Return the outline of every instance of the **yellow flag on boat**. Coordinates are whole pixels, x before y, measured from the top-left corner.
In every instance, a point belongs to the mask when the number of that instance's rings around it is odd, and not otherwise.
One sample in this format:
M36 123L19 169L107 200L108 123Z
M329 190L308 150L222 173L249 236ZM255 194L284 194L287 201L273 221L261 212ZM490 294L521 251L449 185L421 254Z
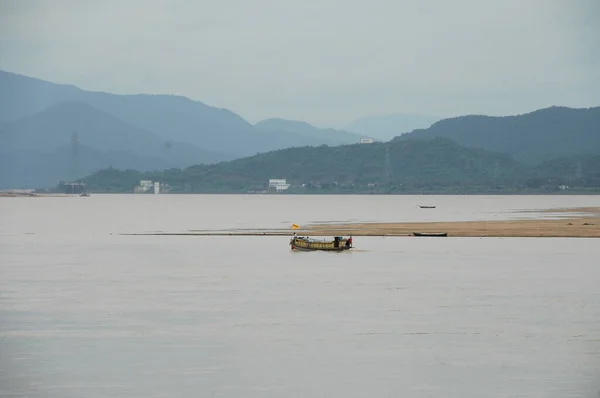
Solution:
M292 224L292 229L296 229L300 228L300 226L296 224Z

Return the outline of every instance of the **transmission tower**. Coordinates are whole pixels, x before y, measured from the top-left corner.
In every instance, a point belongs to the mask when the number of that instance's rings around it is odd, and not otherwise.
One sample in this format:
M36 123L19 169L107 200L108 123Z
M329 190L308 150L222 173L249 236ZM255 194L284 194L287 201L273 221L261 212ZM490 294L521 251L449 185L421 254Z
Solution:
M70 174L72 181L76 180L79 176L79 149L78 134L75 130L71 135L70 146Z
M389 186L391 183L391 169L390 150L390 146L389 144L385 144L385 159L384 157L385 163L385 183Z

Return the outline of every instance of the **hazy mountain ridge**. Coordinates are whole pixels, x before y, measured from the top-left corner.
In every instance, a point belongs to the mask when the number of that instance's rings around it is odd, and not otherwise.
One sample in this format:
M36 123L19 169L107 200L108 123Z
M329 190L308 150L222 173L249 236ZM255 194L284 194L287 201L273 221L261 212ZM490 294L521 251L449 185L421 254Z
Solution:
M106 154L89 163L102 168L118 164L126 164L141 170L189 166L193 164L216 162L292 146L335 144L334 140L288 132L258 129L230 110L211 107L203 103L179 96L138 94L134 95L120 95L101 92L89 92L70 85L57 84L12 73L0 71L0 153L7 159L29 159L29 163L16 160L3 174L6 178L0 178L0 187L32 187L25 181L33 181L44 186L71 177L63 174L47 174L47 170L62 170L48 163L42 173L34 171L32 152L49 162L57 161L53 154L56 148L69 143L73 132L77 132L79 141L82 145L105 152L110 151L111 155ZM156 165L150 165L147 159L155 159Z
M442 118L430 116L396 113L397 114L377 115L369 116L358 119L344 127L345 130L359 134L367 135L380 140L386 141L390 140L396 136L421 128L426 128Z
M329 128L318 128L306 122L289 120L278 118L271 118L256 122L255 127L265 131L272 131L287 132L301 135L306 137L310 137L316 140L323 140L325 144L332 145L338 145L358 143L361 138L365 138L368 136L362 136L348 131Z
M51 150L23 149L7 153L0 151L0 188L13 188L54 187L59 181L74 180L108 167L114 167L120 169L134 169L148 171L171 169L177 163L158 156L136 154L129 151L103 151L83 145L78 145L76 162L72 158L73 150L70 145L64 145ZM20 171L15 174L15 169Z
M189 144L165 140L149 132L128 124L105 112L98 110L84 102L64 102L50 107L38 113L16 120L0 124L0 151L6 171L0 179L0 187L24 187L51 185L58 179L81 177L94 171L84 165L93 165L97 168L124 165L142 170L152 170L175 167L184 167L200 163L210 163L232 159L233 156L206 151ZM78 144L68 152L61 153L65 159L61 159L57 154L58 148L70 146L74 138ZM75 155L79 164L76 168L65 175L63 164L75 162ZM12 159L12 163L8 163L7 159Z
M600 153L600 107L586 108L581 109L555 106L520 115L498 117L492 116L472 115L440 120L427 129L419 129L395 138L395 140L412 139L430 139L436 137L448 138L468 147L478 147L508 154L523 162L534 164L557 157L587 153Z
M50 82L0 70L0 122L5 122L20 119L37 113L53 105L67 101L76 101L81 94L82 90L72 85L58 84Z
M84 91L74 86L54 84L37 79L0 71L0 121L0 153L4 158L4 178L0 176L0 186L7 187L6 181L16 181L19 187L25 187L18 177L44 185L70 176L56 174L42 179L35 176L35 167L27 168L28 163L45 170L38 175L46 175L48 170L64 169L49 163L44 167L33 155L50 162L65 163L56 157L57 152L66 157L73 156L57 149L68 145L75 131L81 146L87 148L78 155L81 160L88 156L94 160L89 162L99 169L110 166L152 170L172 168L185 168L191 165L223 161L285 148L357 143L364 136L378 138L378 134L357 134L343 130L317 128L305 122L272 118L252 125L233 112L213 107L181 96L140 94L124 95ZM428 140L437 137L447 138L464 146L508 154L530 166L551 159L586 154L600 154L600 107L581 109L550 107L521 115L500 117L472 115L440 120L425 129L416 129L393 140L400 141ZM306 148L301 152L310 158L322 149ZM430 157L424 167L439 161ZM315 159L323 167L332 167L319 159ZM428 154L446 159L445 153ZM419 117L419 123L426 123L427 117ZM450 144L445 150L457 153ZM361 159L366 164L372 164L372 159ZM404 115L390 115L392 121ZM287 167L282 163L273 167ZM13 168L7 159L13 159ZM87 173L94 171L81 167ZM368 176L368 168L363 170Z
M318 138L305 136L291 132L283 133L270 130L264 131L257 128L230 110L212 107L200 102L182 96L141 94L125 95L86 91L73 86L57 84L0 70L0 120L5 122L33 115L49 107L64 102L84 102L98 109L108 113L135 127L146 130L166 140L185 142L206 150L230 154L240 157L266 151L294 146L326 144Z

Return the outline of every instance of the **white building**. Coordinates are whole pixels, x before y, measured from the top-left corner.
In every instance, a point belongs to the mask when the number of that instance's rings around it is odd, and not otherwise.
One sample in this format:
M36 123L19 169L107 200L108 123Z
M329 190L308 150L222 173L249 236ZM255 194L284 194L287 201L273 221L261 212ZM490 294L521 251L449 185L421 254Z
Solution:
M142 193L153 192L154 194L158 194L162 191L164 187L163 186L160 182L154 182L150 180L140 180L139 185L134 186L134 193Z
M361 138L360 143L363 144L370 144L374 143L374 140L371 138Z
M153 182L150 180L140 180L140 184L139 185L142 189L143 192L147 192L149 190L153 187Z
M290 186L290 184L287 184L286 179L270 179L269 182L269 189L275 189L277 193L278 192L281 192L287 190Z

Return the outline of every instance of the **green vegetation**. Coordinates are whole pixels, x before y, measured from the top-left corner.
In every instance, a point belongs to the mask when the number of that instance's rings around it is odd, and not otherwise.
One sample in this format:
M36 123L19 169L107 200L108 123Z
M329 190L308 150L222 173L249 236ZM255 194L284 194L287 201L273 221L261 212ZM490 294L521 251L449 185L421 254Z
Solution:
M321 129L300 121L268 119L253 125L234 113L182 97L166 95L120 95L85 91L73 86L60 85L0 71L0 188L31 188L52 186L59 180L74 180L84 175L91 190L98 192L132 192L139 180L145 179L168 184L173 192L221 192L242 193L268 189L268 179L283 178L292 185L287 193L434 193L597 192L600 185L600 107L584 109L552 107L517 116L495 117L473 115L440 120L426 129L414 130L385 143L325 146L357 142L362 136L401 134L409 126L427 126L432 119L404 115L370 118L354 124L361 136L343 130Z
M174 192L231 193L268 190L268 180L272 178L285 178L292 186L288 193L390 193L433 192L464 193L493 192L524 187L528 174L525 167L508 156L477 149L465 148L450 140L438 138L430 141L420 140L330 147L326 146L285 149L213 165L198 165L183 170L177 169L142 173L132 170L105 169L91 175L86 180L91 190L98 192L132 192L133 186L143 179L158 181L168 184Z
M577 109L562 107L551 107L521 115L500 117L480 116L464 116L442 120L425 129L418 130L396 137L395 140L430 139L436 137L448 138L468 147L477 147L507 154L522 162L532 166L539 163L560 157L600 153L600 107Z
M139 180L153 180L169 185L173 193L234 193L263 192L268 190L268 179L282 178L292 185L286 193L340 194L347 193L437 193L460 194L493 193L541 193L550 191L587 193L600 192L600 155L583 155L559 158L531 167L521 164L507 155L482 150L463 147L448 139L435 138L429 141L419 140L398 140L386 143L360 144L332 147L327 146L292 148L270 152L232 161L211 165L198 165L183 169L172 169L156 172L141 172L134 170L119 170L111 168L98 171L85 179L90 189L96 192L131 192Z
M526 182L527 187L534 188L539 188L556 189L561 186L576 187L600 190L600 155L579 155L577 156L563 157L544 162L535 167L532 171L532 176Z
M307 124L284 121L260 123L266 128L256 127L229 110L211 107L201 102L174 95L122 95L82 90L74 86L56 84L7 72L0 71L0 188L17 188L48 187L56 184L56 180L80 178L102 168L113 167L122 169L159 170L173 167L182 168L201 163L206 164L239 158L260 152L296 146L329 144L333 145L359 142L360 137L348 132L316 128ZM68 148L76 133L78 148ZM278 131L278 126L286 128Z

